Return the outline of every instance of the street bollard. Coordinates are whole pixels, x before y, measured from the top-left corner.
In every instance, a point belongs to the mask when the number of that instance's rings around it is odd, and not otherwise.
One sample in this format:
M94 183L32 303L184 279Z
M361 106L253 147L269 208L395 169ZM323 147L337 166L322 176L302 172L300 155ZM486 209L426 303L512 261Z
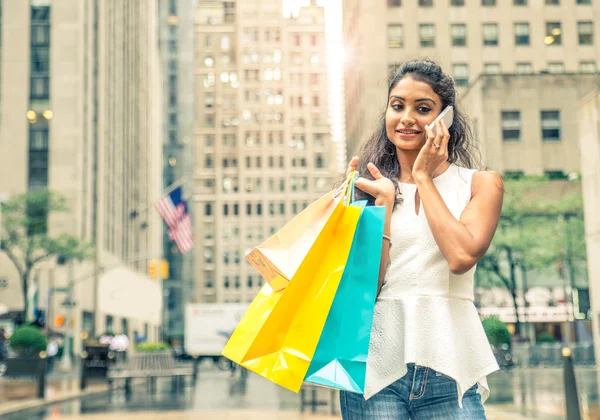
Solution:
M46 379L46 352L42 350L39 354L38 364L37 379L37 398L41 399L45 399Z
M566 347L562 349L563 363L563 373L565 393L566 411L566 420L581 420L581 416L579 402L579 398L577 389L576 378L570 349Z
M80 390L85 390L87 386L88 372L87 361L88 353L84 350L81 355L81 364L80 385Z
M194 356L193 361L193 369L192 382L192 386L195 386L196 384L198 373L198 367L200 359L196 356Z

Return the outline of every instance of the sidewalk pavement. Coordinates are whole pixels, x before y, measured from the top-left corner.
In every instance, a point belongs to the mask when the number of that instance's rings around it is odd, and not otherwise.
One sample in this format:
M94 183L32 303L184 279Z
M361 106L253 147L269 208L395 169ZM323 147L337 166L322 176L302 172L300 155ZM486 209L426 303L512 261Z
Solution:
M37 383L33 380L27 380L0 378L0 416L21 410L40 407L49 404L69 400L101 392L107 391L109 386L105 383L90 383L85 391L80 391L80 383L78 379L61 377L57 378L50 377L47 382L45 399L40 399L36 398L36 391Z
M212 420L340 420L340 416L334 416L322 414L303 413L291 410L256 410L248 409L244 410L236 409L228 410L200 410L180 411L130 412L111 412L110 415L111 420L195 420L199 419ZM491 409L486 408L487 420L526 420L530 419L517 414L503 413L495 408ZM61 420L105 420L107 417L107 413L99 413L93 414L87 413L84 415L71 415L61 414Z
M108 390L108 386L102 383L90 384L84 392L79 389L79 380L63 378L59 379L50 379L46 391L46 398L43 400L35 398L35 381L0 379L0 416L26 409L36 408L55 403L103 392ZM196 410L181 412L169 412L151 413L147 412L135 413L111 413L111 418L126 420L152 420L189 420L198 418L227 420L271 420L302 420L306 419L317 420L339 420L340 417L320 414L304 413L293 410L280 411L232 409L228 410ZM525 420L532 417L524 417L516 412L508 411L499 406L485 406L488 420ZM106 414L91 415L87 414L85 420L98 420L106 418ZM73 420L79 419L80 416L64 417Z

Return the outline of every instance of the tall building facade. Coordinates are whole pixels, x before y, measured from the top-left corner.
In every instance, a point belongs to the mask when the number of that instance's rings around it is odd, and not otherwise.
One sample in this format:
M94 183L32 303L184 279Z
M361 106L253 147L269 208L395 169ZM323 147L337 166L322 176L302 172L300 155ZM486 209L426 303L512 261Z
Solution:
M483 160L487 166L508 176L519 176L523 174L543 174L555 179L566 179L570 175L580 172L581 165L579 141L579 103L589 92L600 88L600 74L499 74L495 75L483 74L471 83L462 100L462 105L468 112L473 124L475 136L478 140Z
M331 141L328 120L327 70L324 19L323 9L314 3L300 9L298 16L289 19L282 16L282 5L280 0L256 0L252 1L199 1L195 12L196 26L196 111L194 175L194 209L196 225L195 272L197 280L195 300L199 302L247 302L253 299L263 283L262 277L243 259L246 253L275 232L310 203L332 188L336 169L335 146Z
M166 190L181 183L189 202L192 192L192 185L195 94L194 25L194 0L161 0L158 4L158 24L162 74L163 104L163 160L162 164L163 172L162 187ZM184 311L185 303L192 299L194 287L193 260L191 253L181 255L165 229L162 242L164 258L168 264L169 269L168 278L163 281L164 295L163 322L164 336L172 341L182 342L184 327Z
M117 0L53 1L48 0L18 1L1 0L2 9L0 71L0 190L11 195L46 187L68 198L70 212L51 214L48 219L48 234L52 237L66 232L93 244L96 250L94 260L66 267L53 264L42 264L35 269L39 280L39 308L45 310L50 283L63 288L73 281L73 293L76 304L71 310L73 330L96 334L108 331L133 335L135 330L154 339L160 322L161 291L158 282L145 276L146 260L160 256L162 227L160 219L150 207L160 195L162 155L159 74L155 7L153 2L143 6L136 2L125 4ZM0 290L0 301L17 311L22 301L16 270L0 251L0 277L5 279L4 290ZM50 308L54 314L68 311L62 305L66 295L56 292L50 300Z
M386 105L387 80L390 72L403 61L423 57L431 58L439 62L454 79L464 100L470 95L480 96L481 85L487 80L501 80L502 76L486 78L476 83L480 75L524 75L521 87L529 83L526 90L530 92L543 86L544 81L552 80L553 87L573 86L574 74L596 74L600 57L600 45L596 35L600 29L600 3L589 0L516 0L512 1L484 0L469 1L459 0L421 0L413 2L394 0L372 4L355 0L344 1L344 31L347 59L345 74L346 108L346 124L349 155L355 154L362 142L374 131L378 119ZM504 105L500 100L484 97L485 108L467 108L468 114L479 114L479 127L490 127L479 139L484 149L488 143L496 145L501 144L502 131L491 129L499 126ZM530 120L522 120L523 127L541 133L541 124L556 124L557 114L545 111L541 92L535 100L540 109L525 112L537 116ZM566 172L580 167L575 155L569 153L561 164L552 162L527 165L522 169L527 173L542 173L544 167ZM535 147L538 155L547 156L545 142L535 140L540 136L528 139L528 150ZM514 163L510 161L511 154L507 151L505 161L491 160L493 169L510 168ZM569 135L562 138L565 148L576 147L576 136ZM564 102L563 107L577 109L577 102ZM569 101L576 100L574 95L568 94ZM482 105L481 101L473 99L471 103ZM530 105L521 100L521 107Z
M590 289L594 347L596 360L600 357L600 262L597 258L600 252L600 206L600 122L598 116L600 112L600 90L590 92L581 102L580 113L580 130L582 134L580 141L583 182L583 188L585 196L584 206L585 222L587 261Z

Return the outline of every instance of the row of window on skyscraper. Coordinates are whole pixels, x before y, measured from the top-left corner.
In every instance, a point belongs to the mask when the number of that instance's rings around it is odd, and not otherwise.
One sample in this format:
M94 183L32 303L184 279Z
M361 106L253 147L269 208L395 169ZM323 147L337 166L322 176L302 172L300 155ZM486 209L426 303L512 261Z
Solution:
M546 22L545 26L546 30L545 36L541 39L545 44L551 46L562 45L563 41L562 36L562 26L561 22ZM519 46L531 46L530 23L526 22L513 22L514 45ZM594 27L592 21L579 21L577 24L577 41L580 46L593 45L594 41ZM482 23L482 45L488 47L494 47L499 46L499 27L497 23ZM467 47L467 26L464 22L455 24L450 24L450 35L451 45L455 47ZM430 23L419 24L419 45L424 48L436 46L436 34L435 25ZM388 27L388 47L393 48L403 48L405 43L404 25L400 24L390 24Z
M561 140L561 115L560 110L540 110L540 120L541 124L540 128L542 141L555 142ZM501 123L502 137L503 141L520 141L522 127L520 110L501 110Z
M586 5L591 5L593 0L563 0L563 3L567 4ZM470 0L477 2L482 6L494 7L498 5L498 0ZM435 0L419 0L417 4L421 7L433 7L435 4ZM443 0L448 1L450 6L465 6L466 0ZM402 7L402 0L387 0L388 7ZM529 0L513 0L512 3L515 6L529 6ZM550 6L561 6L561 0L544 0L544 4ZM503 2L509 0L500 0Z

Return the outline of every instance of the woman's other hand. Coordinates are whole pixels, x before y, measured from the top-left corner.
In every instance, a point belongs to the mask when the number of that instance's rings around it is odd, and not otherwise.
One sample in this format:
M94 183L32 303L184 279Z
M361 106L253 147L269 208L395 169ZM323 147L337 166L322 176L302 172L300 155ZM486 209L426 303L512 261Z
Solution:
M390 210L393 208L395 200L396 191L394 183L390 179L383 176L379 170L373 163L368 163L368 169L375 180L371 180L360 176L355 182L355 187L375 198L375 205L380 206L385 206ZM355 156L349 163L347 174L349 174L356 169L359 159Z

